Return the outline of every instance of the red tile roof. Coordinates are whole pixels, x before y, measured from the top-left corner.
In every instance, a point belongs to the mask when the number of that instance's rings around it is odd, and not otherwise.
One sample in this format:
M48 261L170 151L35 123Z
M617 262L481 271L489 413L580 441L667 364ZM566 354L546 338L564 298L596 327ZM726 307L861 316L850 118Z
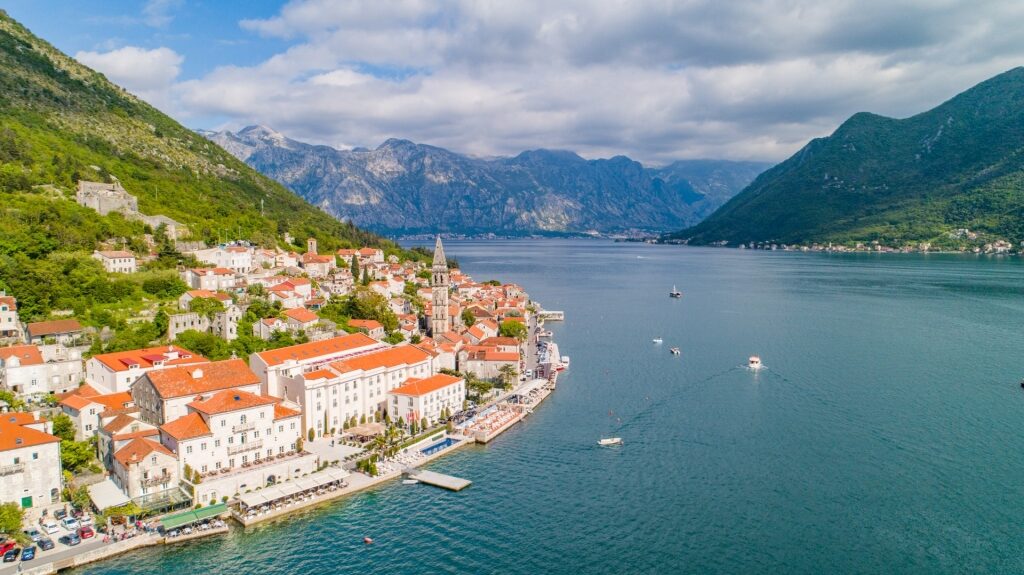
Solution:
M118 250L112 251L100 251L96 252L104 257L109 259L120 258L134 258L135 256L132 252L128 251Z
M179 441L187 440L206 435L212 435L205 421L199 413L193 412L167 423L160 427L161 431L174 438Z
M148 372L145 377L151 382L160 397L165 398L183 397L238 387L259 384L260 380L241 359L232 359L194 366L170 368Z
M292 308L284 311L284 315L292 319L301 323L309 323L319 321L319 316L316 314L304 308Z
M78 321L74 319L65 319L63 320L57 320L29 323L27 327L29 334L33 337L44 337L50 335L58 335L81 331L82 327Z
M335 354L360 348L365 346L380 345L377 341L361 333L356 333L320 341L312 342L256 353L268 366L279 365L290 359L301 361Z
M348 323L350 327L361 329L373 330L383 328L383 325L379 322L375 320L355 319L351 319Z
M412 345L403 345L389 348L336 362L329 364L332 368L342 373L359 370L367 371L383 367L394 367L403 364L410 365L428 360L431 356L424 351Z
M52 435L15 422L15 423L10 422L10 418L6 415L0 419L0 451L4 451L59 442L59 438Z
M277 420L301 415L301 412L284 406L279 403L275 403L274 408L274 419Z
M392 394L407 396L420 396L430 393L457 383L462 381L462 379L446 374L438 374L433 376L422 379L409 378L404 385L388 392Z
M17 357L21 365L37 365L43 363L42 355L38 348L34 345L20 345L0 348L0 358L5 364L11 357Z
M189 402L188 407L209 415L224 413L277 403L275 399L239 390L227 390L216 393L207 400Z
M172 457L174 455L165 447L159 443L148 439L141 438L137 438L132 440L113 455L124 467L133 463L141 462L145 457L154 452L160 453Z
M137 365L143 369L151 369L157 356L165 358L173 351L178 351L178 359L164 361L164 366L177 366L209 362L206 358L182 348L173 346L160 346L142 349L96 355L92 357L116 372L127 371L130 365Z

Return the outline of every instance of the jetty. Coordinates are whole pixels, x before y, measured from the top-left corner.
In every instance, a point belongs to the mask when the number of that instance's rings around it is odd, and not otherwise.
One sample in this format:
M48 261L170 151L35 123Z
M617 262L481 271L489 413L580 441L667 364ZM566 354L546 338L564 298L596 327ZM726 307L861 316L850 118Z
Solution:
M453 491L459 491L471 485L473 483L469 480L447 475L427 470L412 468L408 468L403 472L409 477L423 483L439 487Z
M539 320L545 321L564 321L565 316L564 311L548 310L541 310L537 314Z

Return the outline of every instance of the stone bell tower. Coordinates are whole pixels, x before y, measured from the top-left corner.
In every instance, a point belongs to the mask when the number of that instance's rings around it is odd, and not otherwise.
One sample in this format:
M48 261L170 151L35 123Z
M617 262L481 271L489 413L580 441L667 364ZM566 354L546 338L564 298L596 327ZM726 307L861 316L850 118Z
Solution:
M432 303L431 334L435 339L442 334L451 330L451 324L448 312L449 302L450 276L447 262L440 236L436 240L432 268Z

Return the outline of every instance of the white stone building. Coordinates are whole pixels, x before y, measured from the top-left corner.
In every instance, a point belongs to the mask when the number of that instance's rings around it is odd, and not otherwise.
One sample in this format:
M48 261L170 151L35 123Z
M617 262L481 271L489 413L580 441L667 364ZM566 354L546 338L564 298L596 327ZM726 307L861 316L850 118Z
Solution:
M342 336L251 354L248 365L260 379L262 394L274 397L284 398L283 391L285 380L296 377L305 372L312 371L329 363L384 348L384 345L363 334L350 334Z
M140 419L154 425L162 425L186 415L189 411L187 407L191 402L208 399L218 392L229 390L260 393L260 380L240 358L192 366L176 367L147 373L131 386L131 393L135 403L140 409Z
M137 270L137 261L135 255L129 251L119 250L117 251L94 251L92 257L100 262L105 270L110 273L135 273Z
M80 351L66 348L59 344L38 346L34 345L23 345L0 348L0 386L22 396L40 396L65 393L76 389L83 380L83 365Z
M426 417L429 426L439 421L444 410L454 413L461 410L466 395L465 380L446 374L438 374L424 378L410 378L403 385L388 392L389 412L394 419L402 419L408 423L419 422Z
M22 340L22 325L18 316L16 299L11 296L7 296L5 291L0 291L0 338L7 339L18 340Z
M126 351L95 355L86 361L86 382L95 388L101 394L129 391L131 384L144 374L151 371L183 366L208 363L206 358L174 345L169 345Z
M17 413L0 413L0 503L15 502L23 508L29 508L48 505L59 501L62 484L62 471L60 455L60 439L52 434L49 422L39 418L37 414Z

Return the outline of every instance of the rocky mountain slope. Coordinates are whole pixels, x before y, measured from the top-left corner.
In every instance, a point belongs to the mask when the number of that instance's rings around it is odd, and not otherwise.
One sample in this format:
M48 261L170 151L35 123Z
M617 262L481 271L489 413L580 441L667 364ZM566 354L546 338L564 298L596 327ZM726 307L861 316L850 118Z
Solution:
M437 147L396 139L388 140L375 149L340 150L298 142L266 127L250 126L238 132L204 133L215 142L256 169L282 183L312 203L341 219L377 232L394 235L441 232L472 234L505 234L664 231L700 221L768 166L759 163L714 161L678 162L661 169L650 169L624 156L589 161L571 152L541 149L524 152L514 157L491 159L472 158Z
M770 241L788 243L877 241L889 245L926 241L939 244L959 243L963 237L979 234L977 242L1005 239L1017 242L1024 240L1024 68L1016 68L977 85L929 111L902 120L865 113L854 114L829 137L813 140L789 159L760 175L750 186L701 223L671 236L694 243Z

